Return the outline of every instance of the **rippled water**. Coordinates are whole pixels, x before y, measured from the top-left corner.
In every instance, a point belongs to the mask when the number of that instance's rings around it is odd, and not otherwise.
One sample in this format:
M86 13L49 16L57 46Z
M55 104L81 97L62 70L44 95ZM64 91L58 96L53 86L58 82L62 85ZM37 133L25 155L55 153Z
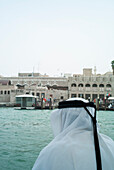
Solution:
M12 108L0 108L0 170L31 170L32 167L38 155L42 148L48 144L53 138L53 136L50 124L50 117L51 111L47 110L15 110ZM100 131L105 134L109 136L114 140L114 112L110 111L111 112L105 111L99 111L98 114L98 118L100 126Z
M97 113L97 117L99 125L99 129L101 133L105 134L112 138L114 141L114 111L98 111Z

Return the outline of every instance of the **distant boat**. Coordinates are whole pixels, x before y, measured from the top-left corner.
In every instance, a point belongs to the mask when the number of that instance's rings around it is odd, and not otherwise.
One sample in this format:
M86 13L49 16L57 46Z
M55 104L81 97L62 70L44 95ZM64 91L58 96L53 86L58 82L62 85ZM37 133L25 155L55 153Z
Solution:
M27 94L23 94L25 95L20 95L16 96L16 103L14 107L16 109L35 109L36 108L37 98L39 97Z
M114 97L110 97L108 98L109 104L108 108L110 108L114 109Z

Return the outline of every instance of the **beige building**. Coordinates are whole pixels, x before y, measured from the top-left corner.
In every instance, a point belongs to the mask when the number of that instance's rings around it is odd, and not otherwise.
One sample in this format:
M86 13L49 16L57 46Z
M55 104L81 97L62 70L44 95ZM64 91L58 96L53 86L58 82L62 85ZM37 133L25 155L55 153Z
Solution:
M69 78L69 92L71 97L82 97L86 99L88 99L88 98L93 101L95 98L104 99L104 97L110 96L114 96L114 76L109 72L103 75L97 74L92 74L92 69L83 69L83 75L78 75L76 74Z
M39 97L37 98L42 98L42 97L47 99L52 98L53 102L63 100L65 100L71 97L82 97L88 99L93 100L96 98L104 99L105 97L110 95L114 97L114 77L111 72L106 73L102 75L98 74L92 74L92 69L83 69L83 74L74 74L72 77L70 74L66 74L70 76L58 77L50 77L46 75L42 75L38 73L20 73L19 72L18 77L0 77L0 103L9 103L14 104L15 102L15 96L21 94L31 94L37 96Z

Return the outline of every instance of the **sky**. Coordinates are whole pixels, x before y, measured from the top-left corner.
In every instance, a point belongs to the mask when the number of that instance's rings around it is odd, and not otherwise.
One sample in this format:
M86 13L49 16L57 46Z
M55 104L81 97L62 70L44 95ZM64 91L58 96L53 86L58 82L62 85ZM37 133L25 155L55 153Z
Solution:
M83 68L91 68L94 70L95 65L98 73L103 74L109 71L112 71L111 66L111 61L114 60L114 0L0 0L0 75L5 76L17 76L19 72L39 72L42 74L47 74L51 76L58 76L66 73L77 74L83 74Z

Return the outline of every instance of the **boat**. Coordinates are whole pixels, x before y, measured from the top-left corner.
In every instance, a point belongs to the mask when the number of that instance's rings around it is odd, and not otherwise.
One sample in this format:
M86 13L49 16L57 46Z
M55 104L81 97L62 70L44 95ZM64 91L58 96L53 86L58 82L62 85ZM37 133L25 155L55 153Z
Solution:
M114 97L109 97L108 100L109 103L108 108L113 109L114 109Z
M35 109L37 104L37 98L39 97L27 94L23 94L25 95L20 95L16 96L16 104L14 106L15 109Z

